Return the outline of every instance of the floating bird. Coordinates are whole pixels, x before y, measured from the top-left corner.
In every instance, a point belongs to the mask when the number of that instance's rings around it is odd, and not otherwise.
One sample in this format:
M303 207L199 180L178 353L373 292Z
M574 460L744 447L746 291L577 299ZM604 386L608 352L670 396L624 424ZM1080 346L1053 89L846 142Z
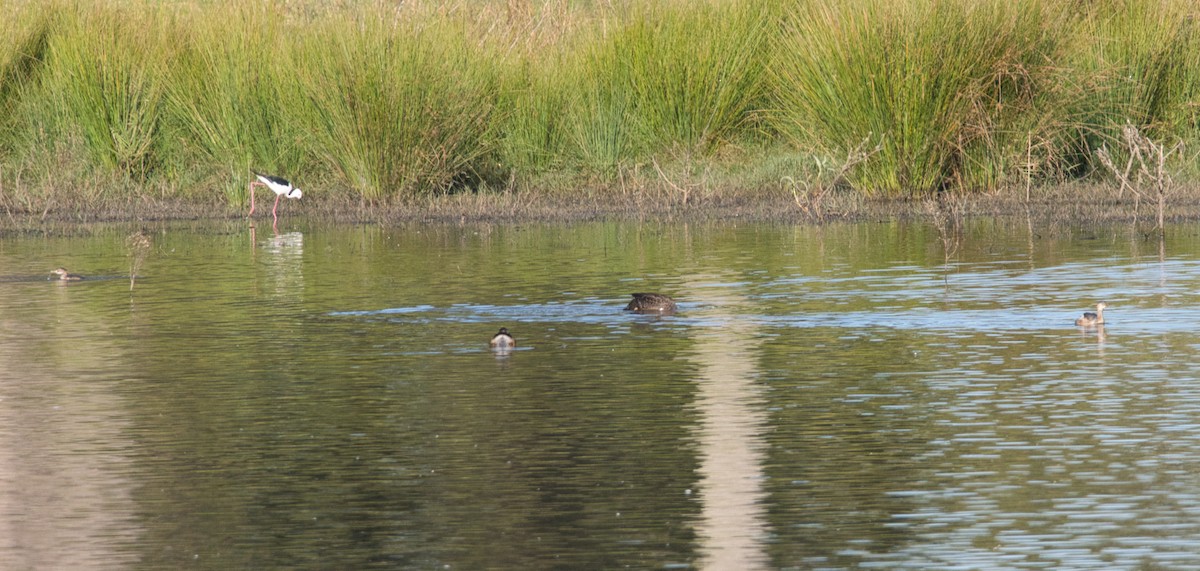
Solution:
M1101 302L1096 305L1096 312L1084 312L1083 315L1075 320L1075 325L1080 326L1092 326L1104 324L1103 311L1107 306L1106 302Z
M276 210L280 200L284 196L294 199L301 199L303 192L294 186L286 179L276 176L264 174L257 171L251 170L259 181L253 181L250 183L251 207L248 216L252 217L255 210L255 206L254 193L255 187L264 186L273 191L277 196L272 212L273 219L277 220L277 215Z
M676 308L676 304L674 300L668 296L656 293L632 293L633 300L625 307L625 311L632 311L636 313L651 314L671 314L675 312Z
M53 275L57 275L59 280L66 281L77 281L85 279L83 276L76 274L69 273L67 269L60 267L51 272Z
M516 343L514 338L509 334L507 328L501 327L498 332L494 335L490 341L490 346L494 348L505 349L515 347Z

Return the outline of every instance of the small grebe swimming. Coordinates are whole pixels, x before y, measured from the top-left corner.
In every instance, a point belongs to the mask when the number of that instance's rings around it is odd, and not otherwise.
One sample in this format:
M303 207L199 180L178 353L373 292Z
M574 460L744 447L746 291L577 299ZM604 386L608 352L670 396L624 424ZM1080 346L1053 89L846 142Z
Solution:
M1101 302L1096 305L1097 312L1086 312L1080 317L1075 320L1075 325L1080 326L1092 326L1104 324L1103 311L1107 306L1106 302Z
M632 293L633 300L626 306L625 310L640 313L670 314L675 312L677 307L675 301L668 296L656 293Z
M496 348L510 348L515 347L516 343L514 338L509 334L507 328L501 327L497 333L492 338L490 342L490 346Z
M51 272L52 274L57 275L59 280L66 281L77 281L85 279L83 276L76 274L69 273L65 268L60 267Z

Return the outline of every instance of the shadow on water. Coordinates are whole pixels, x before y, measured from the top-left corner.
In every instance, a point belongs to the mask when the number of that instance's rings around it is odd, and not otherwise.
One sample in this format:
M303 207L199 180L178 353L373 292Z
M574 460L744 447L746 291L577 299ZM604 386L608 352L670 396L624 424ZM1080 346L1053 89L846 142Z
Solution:
M1200 272L1196 235L1174 228L1160 253L1113 228L1035 238L1028 228L977 222L964 224L952 257L936 229L914 224L796 227L712 224L527 226L291 227L260 236L239 227L168 226L155 230L134 291L117 274L129 264L123 227L70 237L0 239L5 274L39 279L0 280L0 437L5 442L0 511L11 528L0 548L3 568L451 568L572 569L609 568L1191 568L1200 527L1195 518L1200 395L1194 388ZM663 291L682 302L674 317L635 316L621 311L632 291ZM114 279L51 285L42 272L62 264ZM1104 328L1076 328L1072 320L1100 300L1109 303ZM492 351L487 340L503 325L518 339L514 351Z

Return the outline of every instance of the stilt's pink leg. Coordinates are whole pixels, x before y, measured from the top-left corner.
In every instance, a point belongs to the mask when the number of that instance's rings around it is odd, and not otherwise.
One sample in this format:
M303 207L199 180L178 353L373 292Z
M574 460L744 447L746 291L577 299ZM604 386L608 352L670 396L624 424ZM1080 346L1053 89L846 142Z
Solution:
M277 197L272 211L273 217L273 218L277 220L277 217L276 210L279 202L282 197L282 195L277 195Z
M248 217L252 217L255 210L255 193L254 191L256 186L260 185L262 183L255 182L251 182L249 188L250 195L251 199L251 208L249 212Z

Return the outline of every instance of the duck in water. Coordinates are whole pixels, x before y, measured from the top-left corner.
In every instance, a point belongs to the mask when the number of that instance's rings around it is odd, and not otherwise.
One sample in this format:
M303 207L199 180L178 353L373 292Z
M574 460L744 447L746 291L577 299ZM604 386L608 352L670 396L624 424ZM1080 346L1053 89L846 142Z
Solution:
M1101 302L1096 305L1096 312L1086 312L1080 317L1075 320L1075 325L1080 326L1094 326L1104 324L1103 311L1107 306L1106 302Z
M59 280L64 281L77 281L85 279L83 276L76 274L69 273L67 269L60 267L51 272L53 275L57 275Z
M625 310L637 313L650 314L673 314L676 310L677 306L674 300L668 296L656 293L634 293L632 301L626 306Z
M490 342L490 347L501 349L509 349L516 346L515 339L509 334L507 328L501 327L497 333L492 338Z

